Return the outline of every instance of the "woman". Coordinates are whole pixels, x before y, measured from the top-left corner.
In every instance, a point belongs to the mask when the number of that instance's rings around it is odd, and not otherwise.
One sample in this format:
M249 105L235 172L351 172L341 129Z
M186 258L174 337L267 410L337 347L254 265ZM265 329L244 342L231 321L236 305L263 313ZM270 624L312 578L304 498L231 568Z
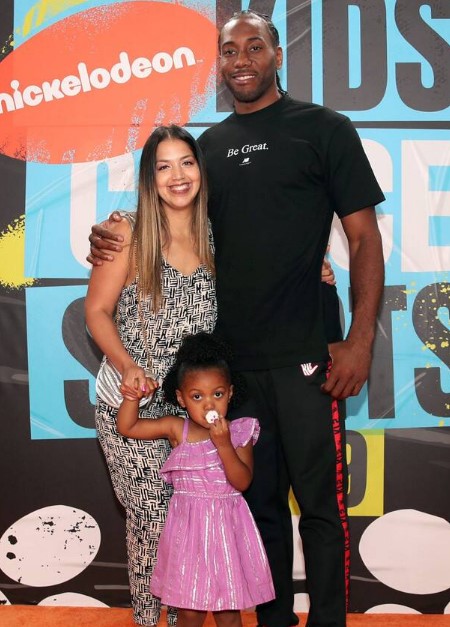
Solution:
M160 613L160 601L149 593L150 579L155 561L158 541L166 516L170 487L161 480L159 472L171 449L166 439L144 442L124 438L116 431L116 415L122 396L133 400L146 385L146 376L150 371L153 382L152 397L140 408L140 419L150 419L163 415L180 413L180 408L165 401L161 386L184 336L213 330L216 318L212 240L208 226L206 178L202 155L193 137L178 126L156 128L144 146L140 162L137 212L123 215L127 218L113 225L112 230L124 240L122 251L116 254L115 263L96 266L92 270L85 307L87 325L92 336L105 355L97 380L96 426L116 494L126 511L129 580L135 623L142 625L157 625ZM175 624L174 612L168 611L168 624Z

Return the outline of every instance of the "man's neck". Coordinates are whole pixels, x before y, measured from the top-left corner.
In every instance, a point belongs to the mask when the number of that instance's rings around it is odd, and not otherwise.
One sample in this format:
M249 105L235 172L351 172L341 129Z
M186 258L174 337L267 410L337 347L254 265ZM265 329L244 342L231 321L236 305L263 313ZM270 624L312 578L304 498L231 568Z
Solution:
M241 102L235 99L234 102L234 108L236 113L241 114L250 114L268 107L278 101L282 96L282 95L277 89L276 93L262 96L261 98L256 101L252 102Z

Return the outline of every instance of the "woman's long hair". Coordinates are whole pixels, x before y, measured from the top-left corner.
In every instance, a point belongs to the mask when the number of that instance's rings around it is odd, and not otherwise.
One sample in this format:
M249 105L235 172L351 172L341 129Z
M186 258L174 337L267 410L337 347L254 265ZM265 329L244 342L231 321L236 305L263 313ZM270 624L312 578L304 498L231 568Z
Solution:
M138 197L135 227L133 233L130 254L134 254L140 297L150 296L152 309L155 313L163 306L162 297L162 274L163 252L170 244L170 234L168 221L156 188L156 152L159 144L166 139L177 139L186 143L191 149L200 169L200 188L194 203L191 228L195 249L201 264L205 265L210 271L214 272L214 263L209 241L207 210L207 195L206 170L203 156L197 143L187 131L175 125L157 127L148 138L143 148L139 169Z

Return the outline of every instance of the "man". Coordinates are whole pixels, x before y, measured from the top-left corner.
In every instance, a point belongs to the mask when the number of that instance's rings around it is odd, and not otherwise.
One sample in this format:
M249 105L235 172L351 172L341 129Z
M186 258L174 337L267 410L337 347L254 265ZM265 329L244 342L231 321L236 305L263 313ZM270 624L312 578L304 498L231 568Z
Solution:
M210 193L209 208L215 240L219 320L217 329L233 347L236 367L244 373L250 394L249 404L240 412L259 417L262 437L255 449L255 478L246 496L261 532L273 574L277 599L257 608L258 625L269 627L287 627L299 623L293 609L291 517L287 501L290 484L301 509L299 530L302 538L310 606L307 627L345 627L348 580L348 529L345 498L346 474L343 426L337 401L359 393L369 374L376 317L383 284L382 246L373 206L384 199L355 130L347 118L321 106L293 101L279 89L277 71L283 64L277 31L269 19L249 10L234 15L221 30L219 41L220 66L223 79L234 98L234 113L202 135L199 140L206 157ZM349 247L352 300L352 323L346 339L328 345L319 277L334 212L340 216ZM91 237L95 248L107 248L107 231L97 227Z

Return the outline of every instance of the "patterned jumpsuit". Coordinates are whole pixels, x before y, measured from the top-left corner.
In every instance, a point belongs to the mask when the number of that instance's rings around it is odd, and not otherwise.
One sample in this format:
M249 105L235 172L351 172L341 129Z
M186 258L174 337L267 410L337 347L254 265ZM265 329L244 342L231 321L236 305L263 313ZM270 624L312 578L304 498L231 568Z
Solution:
M116 495L126 511L126 528L129 582L135 622L140 625L157 625L160 614L160 600L152 596L149 590L151 576L155 562L159 537L165 520L172 488L159 477L159 471L171 451L169 443L166 439L147 441L129 439L121 436L116 429L116 410L97 397L96 410L96 426L99 441L105 456ZM155 316L147 302L142 303L141 309L143 316L138 313L137 287L135 282L123 288L117 306L116 322L120 338L129 353L138 365L153 372L160 384L173 363L177 351L184 336L202 331L212 332L216 321L216 302L214 277L202 265L187 277L163 260L162 277L164 306ZM159 386L151 403L140 410L140 418L149 419L168 414L181 414L181 409L165 401L162 391ZM168 624L175 624L174 611L168 612ZM150 353L147 361L147 345Z

